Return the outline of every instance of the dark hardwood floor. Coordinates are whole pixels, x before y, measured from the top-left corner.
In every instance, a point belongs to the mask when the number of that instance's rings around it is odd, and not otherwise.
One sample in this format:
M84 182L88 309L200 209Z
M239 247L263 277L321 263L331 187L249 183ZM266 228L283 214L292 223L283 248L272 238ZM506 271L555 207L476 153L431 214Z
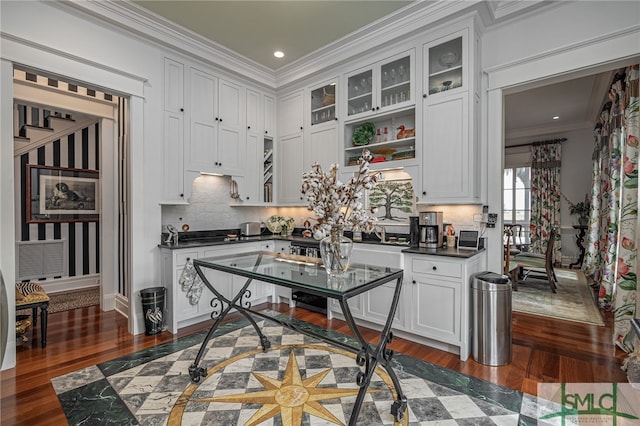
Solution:
M37 332L28 343L17 348L17 367L0 373L1 397L0 424L5 425L66 425L66 419L50 382L52 378L193 333L207 328L209 324L205 323L183 329L176 337L167 332L152 336L131 336L127 330L126 319L112 311L103 313L95 306L49 315L48 342L46 349L41 349ZM535 395L538 382L626 382L626 376L620 367L624 354L611 343L611 317L606 318L607 327L601 327L523 314L513 313L513 362L507 366L491 367L478 364L470 358L463 362L455 355L397 338L390 344L394 350L441 366ZM338 320L327 320L324 315L298 308L291 311L287 305L275 305L265 304L264 307L286 312L300 319L334 330L348 334L346 324ZM364 332L365 337L369 339L376 335L372 332Z

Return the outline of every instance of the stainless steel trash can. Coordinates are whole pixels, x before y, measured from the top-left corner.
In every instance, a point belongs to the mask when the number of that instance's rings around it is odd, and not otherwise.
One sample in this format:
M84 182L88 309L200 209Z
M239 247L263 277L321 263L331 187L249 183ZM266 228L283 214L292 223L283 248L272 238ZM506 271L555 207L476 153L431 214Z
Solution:
M512 292L511 283L508 277L503 275L486 271L475 275L472 282L472 294L473 338L472 351L474 360L482 364L496 366L510 364L512 357Z

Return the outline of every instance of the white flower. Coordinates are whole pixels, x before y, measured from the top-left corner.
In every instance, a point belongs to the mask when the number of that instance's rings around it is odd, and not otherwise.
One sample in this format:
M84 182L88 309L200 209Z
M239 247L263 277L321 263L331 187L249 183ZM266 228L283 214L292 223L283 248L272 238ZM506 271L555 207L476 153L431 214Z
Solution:
M303 180L301 191L306 197L308 204L308 209L314 212L321 228L328 232L333 225L338 225L353 230L359 229L365 232L372 232L376 221L373 209L366 211L361 201L362 196L361 192L365 189L372 189L376 183L383 180L383 175L378 172L370 172L369 165L373 155L365 149L362 156L358 173L349 179L349 183L345 184L337 179L339 165L335 164L331 165L327 174L317 162L312 165L312 170L303 174Z

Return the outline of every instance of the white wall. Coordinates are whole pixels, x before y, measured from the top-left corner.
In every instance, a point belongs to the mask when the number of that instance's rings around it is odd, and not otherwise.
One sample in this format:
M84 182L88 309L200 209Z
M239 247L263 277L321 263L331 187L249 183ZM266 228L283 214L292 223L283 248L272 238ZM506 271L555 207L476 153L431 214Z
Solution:
M640 55L640 3L621 1L591 1L587 2L559 2L534 14L528 14L488 29L483 39L482 68L487 77L485 83L487 90L484 96L487 111L486 120L482 125L487 144L487 176L488 188L501 187L503 163L503 142L504 138L503 107L504 92L515 87L539 83L553 77L574 78L580 75L592 74L631 61ZM502 266L500 227L490 233L488 264L489 270L500 271ZM502 205L502 193L488 191L487 197L491 210Z

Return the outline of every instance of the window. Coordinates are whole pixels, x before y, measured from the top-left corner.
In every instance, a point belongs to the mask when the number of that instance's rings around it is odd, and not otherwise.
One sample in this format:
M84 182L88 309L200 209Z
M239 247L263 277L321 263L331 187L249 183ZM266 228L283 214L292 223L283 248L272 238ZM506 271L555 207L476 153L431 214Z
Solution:
M529 227L531 215L531 167L514 167L504 169L503 180L503 186L504 190L503 197L503 215L505 224L519 224L523 225L524 237L525 241L529 241Z

